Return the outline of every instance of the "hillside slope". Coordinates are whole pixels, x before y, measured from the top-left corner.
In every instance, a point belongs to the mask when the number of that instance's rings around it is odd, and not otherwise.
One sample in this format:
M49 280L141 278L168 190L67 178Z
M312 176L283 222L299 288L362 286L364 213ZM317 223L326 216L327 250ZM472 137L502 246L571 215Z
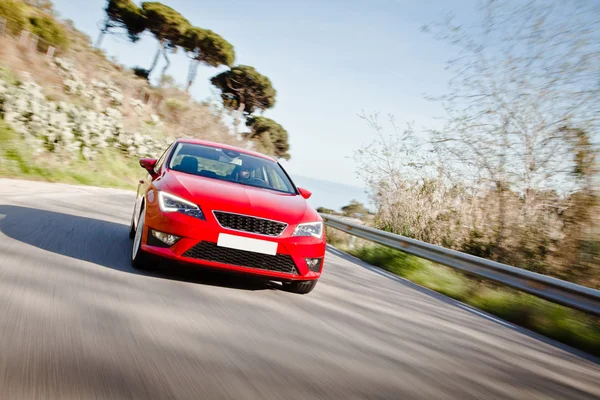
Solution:
M176 87L154 87L118 63L108 60L102 52L92 47L90 38L76 29L71 22L58 21L50 10L39 10L20 1L7 1L0 9L0 26L4 24L0 38L0 116L3 120L0 126L0 176L30 176L44 179L96 184L104 186L128 186L130 181L125 171L138 172L136 157L158 156L175 137L193 137L246 147L250 146L248 142L233 134L222 121L220 111L198 102ZM38 33L33 23L39 16L55 22L69 43L59 45L51 41L53 37ZM117 172L107 173L106 162L113 166L118 165ZM21 24L16 12L20 12L31 22Z

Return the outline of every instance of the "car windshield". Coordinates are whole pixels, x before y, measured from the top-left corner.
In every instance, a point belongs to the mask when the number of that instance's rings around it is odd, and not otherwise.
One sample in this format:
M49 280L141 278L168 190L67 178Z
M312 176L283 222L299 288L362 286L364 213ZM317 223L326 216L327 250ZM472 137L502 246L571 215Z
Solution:
M220 180L228 181L256 187L264 188L286 193L297 194L294 186L278 163L270 160L222 148L183 142L177 144L170 159L168 167L172 170Z

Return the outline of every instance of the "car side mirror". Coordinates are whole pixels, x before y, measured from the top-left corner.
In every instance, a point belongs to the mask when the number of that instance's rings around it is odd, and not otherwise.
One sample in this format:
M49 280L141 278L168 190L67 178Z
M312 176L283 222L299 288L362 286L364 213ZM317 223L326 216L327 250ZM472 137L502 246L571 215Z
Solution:
M308 199L312 196L312 192L308 191L307 189L301 188L299 186L298 190L300 194L304 199Z
M143 168L154 178L156 175L154 168L157 162L157 159L149 158L143 158L139 160L139 165Z

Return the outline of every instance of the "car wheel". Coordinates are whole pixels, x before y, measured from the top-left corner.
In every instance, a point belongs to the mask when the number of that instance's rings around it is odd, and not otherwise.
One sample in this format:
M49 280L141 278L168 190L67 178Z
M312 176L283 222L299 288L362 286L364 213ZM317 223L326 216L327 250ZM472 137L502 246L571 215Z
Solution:
M308 281L283 282L283 290L293 293L300 294L307 294L311 292L317 284L317 280L312 280Z
M133 241L131 259L131 264L134 268L139 269L147 270L152 269L151 259L150 255L145 252L141 249L142 239L144 229L145 221L145 211L146 210L142 209L138 222L137 228L135 231Z
M134 211L133 211L130 223L129 237L130 239L134 239L136 232L134 222L135 208L134 206Z

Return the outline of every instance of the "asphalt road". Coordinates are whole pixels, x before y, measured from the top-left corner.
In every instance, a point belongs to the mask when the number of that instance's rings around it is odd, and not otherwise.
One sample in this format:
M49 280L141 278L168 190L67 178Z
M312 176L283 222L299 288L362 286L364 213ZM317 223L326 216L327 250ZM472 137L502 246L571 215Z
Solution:
M127 235L133 200L132 192L0 179L0 399L286 399L600 399L600 368L598 361L523 330L465 309L459 304L357 262L334 250L328 252L324 276L312 293L304 296L279 291L275 284L260 283L194 270L176 270L158 275L143 274L129 267L130 240Z

